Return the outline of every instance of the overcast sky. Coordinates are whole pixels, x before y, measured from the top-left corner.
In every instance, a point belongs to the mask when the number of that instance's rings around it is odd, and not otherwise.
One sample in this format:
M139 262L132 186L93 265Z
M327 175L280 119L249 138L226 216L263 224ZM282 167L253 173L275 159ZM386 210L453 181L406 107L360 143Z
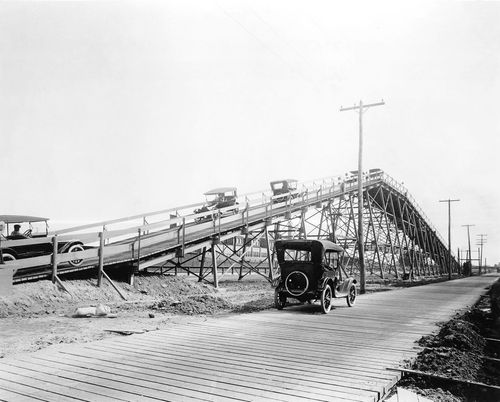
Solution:
M184 0L153 2L0 2L0 111L2 191L0 213L48 216L56 222L83 222L109 219L201 201L203 192L216 186L236 186L241 193L267 188L270 180L289 177L305 180L344 173L357 168L357 115L353 112L338 112L341 106L385 100L386 106L370 109L364 116L365 169L378 167L405 184L443 236L447 237L447 206L439 199L454 198L462 200L452 205L452 248L467 245L465 224L476 224L471 230L473 245L478 233L488 233L485 255L490 263L500 262L500 187L497 168L500 157L500 2L404 1L384 2Z

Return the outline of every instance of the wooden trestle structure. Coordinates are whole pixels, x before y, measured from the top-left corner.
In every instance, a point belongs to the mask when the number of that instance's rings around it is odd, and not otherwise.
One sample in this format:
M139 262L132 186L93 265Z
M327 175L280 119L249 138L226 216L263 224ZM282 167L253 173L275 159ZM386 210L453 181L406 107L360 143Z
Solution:
M231 232L215 238L212 244L183 258L167 261L159 267L162 273L184 270L198 277L200 281L212 279L216 286L221 274L238 272L240 280L252 272L265 276L272 282L279 276L279 269L273 250L274 241L284 238L323 239L332 240L345 248L344 263L352 275L359 275L357 231L358 204L357 181L354 176L347 175L336 180L336 189L329 198L298 208L293 208L269 218L255 227L251 225L242 228L240 232ZM448 251L444 241L415 201L404 187L386 174L376 169L365 175L363 212L365 255L369 274L382 279L407 279L448 275ZM460 266L452 256L451 261L451 273L460 274Z
M43 256L7 262L4 266L15 271L14 281L37 277L51 277L59 280L57 275L76 270L97 269L99 286L103 277L109 280L103 268L114 266L128 270L132 280L135 273L145 271L168 273L185 271L217 286L220 276L228 272L238 272L241 279L250 273L263 275L273 281L280 275L273 251L275 240L285 238L305 238L328 239L338 243L346 249L344 263L355 277L359 270L357 254L358 174L351 173L344 176L322 179L304 184L297 190L287 195L273 196L270 190L239 196L238 205L200 213L193 212L200 204L193 204L161 211L67 229L50 234L52 243L77 238L85 244L85 251ZM380 169L373 169L362 176L365 257L368 273L381 278L397 278L410 279L414 277L443 275L448 273L448 260L452 273L459 273L459 265L454 258L448 259L448 251L442 238L404 187ZM2 241L2 247L31 244L47 240L33 239ZM72 267L67 262L80 259L81 266Z

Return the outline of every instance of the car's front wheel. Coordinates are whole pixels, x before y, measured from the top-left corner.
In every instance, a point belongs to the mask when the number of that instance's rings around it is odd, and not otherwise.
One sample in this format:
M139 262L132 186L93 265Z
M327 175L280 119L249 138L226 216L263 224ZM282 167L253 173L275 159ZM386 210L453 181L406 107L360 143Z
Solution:
M75 245L70 246L68 250L68 253L83 251L84 251L84 249L82 245L78 244L73 244ZM82 264L83 260L84 259L79 259L77 260L73 260L69 261L69 264L74 267L80 266Z
M350 307L354 306L356 298L356 287L353 285L351 285L348 295L346 297L347 305Z
M287 296L277 290L275 290L274 300L275 304L275 306L278 310L282 310L285 306L287 301Z
M333 294L332 289L330 285L326 285L321 294L321 308L323 313L326 314L331 310L331 305Z

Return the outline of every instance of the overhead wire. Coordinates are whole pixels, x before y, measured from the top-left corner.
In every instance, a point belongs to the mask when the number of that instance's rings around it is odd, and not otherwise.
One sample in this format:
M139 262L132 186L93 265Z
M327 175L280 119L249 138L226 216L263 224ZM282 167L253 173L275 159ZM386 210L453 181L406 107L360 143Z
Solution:
M214 3L221 9L224 14L242 29L249 35L253 38L264 48L270 53L280 60L283 64L287 65L291 72L300 76L303 80L307 82L317 91L321 90L320 89L317 84L310 79L304 75L302 71L294 66L280 54L276 51L264 41L255 34L253 32L226 9L217 1ZM250 11L263 23L270 28L273 33L283 42L287 43L287 41L283 39L271 25L263 20L254 10L250 8ZM307 60L297 49L292 46L288 44L297 54L305 60Z

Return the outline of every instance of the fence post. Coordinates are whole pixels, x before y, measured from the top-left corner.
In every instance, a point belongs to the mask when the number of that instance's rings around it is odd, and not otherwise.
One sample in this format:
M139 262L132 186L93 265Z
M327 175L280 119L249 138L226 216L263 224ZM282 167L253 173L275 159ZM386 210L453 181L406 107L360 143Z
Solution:
M141 240L141 228L139 228L138 231L138 242L137 261L137 270L139 273L140 265L140 260ZM133 285L134 283L134 272L133 263L132 265L131 272L129 278L129 285Z
M57 267L58 261L57 263L58 243L57 234L53 236L52 241L53 245L52 264L52 282L56 284L57 271Z
M101 288L102 281L102 277L104 258L104 251L105 241L104 232L100 232L99 235L100 242L99 247L99 262L98 279L97 286Z
M184 257L185 243L185 237L186 223L186 219L187 218L183 217L182 222L182 257Z

